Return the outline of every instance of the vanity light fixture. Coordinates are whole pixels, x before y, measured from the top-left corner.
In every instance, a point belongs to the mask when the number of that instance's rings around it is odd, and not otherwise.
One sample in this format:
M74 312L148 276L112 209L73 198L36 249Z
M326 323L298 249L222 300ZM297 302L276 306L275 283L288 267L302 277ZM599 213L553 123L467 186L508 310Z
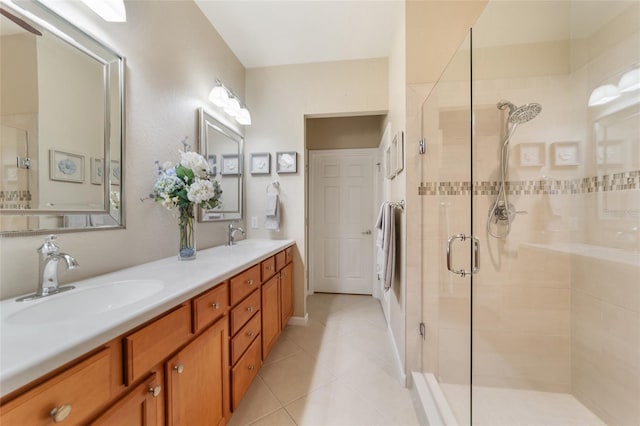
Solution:
M234 118L240 125L251 125L251 116L249 111L246 107L232 91L227 88L218 80L216 80L216 85L210 92L208 98L213 104L223 109L225 113Z
M621 78L618 84L618 88L619 92L629 92L634 91L640 89L640 68L635 68L625 73Z
M107 22L126 22L126 10L123 0L83 0L81 1Z
M589 98L588 105L589 107L603 105L612 101L620 96L618 89L615 85L609 84L596 87L592 92Z

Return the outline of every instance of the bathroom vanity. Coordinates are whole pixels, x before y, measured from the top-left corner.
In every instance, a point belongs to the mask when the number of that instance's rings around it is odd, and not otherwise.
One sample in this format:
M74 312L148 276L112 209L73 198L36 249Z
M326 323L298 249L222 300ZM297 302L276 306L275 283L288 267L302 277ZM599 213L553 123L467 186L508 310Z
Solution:
M76 289L30 302L17 302L13 299L1 301L1 391L0 422L4 425L31 425L56 423L132 425L181 424L225 424L240 401L293 313L293 241L246 240L234 245L199 251L197 260L179 263L173 257L75 283ZM116 292L117 303L111 303L109 291ZM82 306L74 305L84 298ZM111 307L103 310L103 302Z

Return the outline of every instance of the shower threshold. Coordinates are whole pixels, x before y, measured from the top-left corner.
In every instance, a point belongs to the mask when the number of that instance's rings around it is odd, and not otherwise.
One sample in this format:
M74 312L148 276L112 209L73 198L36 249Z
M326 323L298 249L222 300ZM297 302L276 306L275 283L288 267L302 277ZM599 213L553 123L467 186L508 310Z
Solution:
M604 422L570 394L493 387L473 386L473 426L607 426ZM412 377L417 395L416 401L418 415L423 417L424 424L433 425L470 425L469 410L469 388L465 385L438 383L433 374L414 373ZM450 418L446 413L452 413Z

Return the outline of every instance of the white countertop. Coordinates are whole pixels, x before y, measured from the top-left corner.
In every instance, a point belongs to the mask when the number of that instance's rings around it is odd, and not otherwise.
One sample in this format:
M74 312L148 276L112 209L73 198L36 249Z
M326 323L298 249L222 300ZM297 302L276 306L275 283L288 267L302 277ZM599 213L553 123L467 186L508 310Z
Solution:
M0 395L3 396L134 328L231 277L258 262L294 244L293 240L250 239L241 241L232 247L222 246L198 251L196 260L179 262L175 256L72 283L76 289L28 302L18 302L11 298L0 302ZM117 281L118 298L136 294L136 281L154 288L154 294L129 300L122 306L117 305L99 313L93 313L76 302L83 292L93 297L102 296L108 285ZM47 311L47 321L32 321L29 312ZM63 299L49 305L56 307L53 311L44 305L55 298Z

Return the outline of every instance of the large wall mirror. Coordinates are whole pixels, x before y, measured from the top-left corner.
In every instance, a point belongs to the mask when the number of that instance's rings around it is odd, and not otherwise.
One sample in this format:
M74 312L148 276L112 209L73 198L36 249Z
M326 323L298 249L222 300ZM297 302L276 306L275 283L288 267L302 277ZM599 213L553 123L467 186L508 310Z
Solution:
M208 161L213 174L220 183L223 191L220 205L216 209L206 210L201 210L199 214L200 221L214 221L237 220L242 219L243 205L243 166L242 162L243 154L243 140L242 136L221 123L205 110L202 107L199 111L200 122L199 138L200 152Z
M0 99L0 236L13 236L37 233L105 229L124 226L124 156L124 59L119 55L36 1L15 1L0 5Z

